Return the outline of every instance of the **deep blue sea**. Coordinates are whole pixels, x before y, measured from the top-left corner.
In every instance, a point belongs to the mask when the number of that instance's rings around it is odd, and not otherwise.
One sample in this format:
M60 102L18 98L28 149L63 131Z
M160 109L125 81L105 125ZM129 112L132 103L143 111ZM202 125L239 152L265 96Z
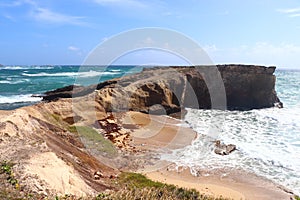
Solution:
M191 127L200 134L193 144L183 149L177 150L162 156L162 159L170 160L178 164L191 167L193 173L199 170L223 168L242 169L270 179L277 183L287 187L298 194L300 194L300 71L286 70L277 70L275 73L277 77L276 88L279 97L284 105L284 109L273 108L245 111L225 111L188 109L185 119ZM112 66L106 67L94 66L0 66L0 109L13 109L22 106L32 104L41 100L40 98L32 97L33 94L38 94L61 87L73 84L87 85L141 71L143 67L137 66ZM210 136L209 131L214 122L222 117L222 125L221 130L217 137L226 143L232 143L237 145L238 151L223 157L214 154L211 145L212 138Z

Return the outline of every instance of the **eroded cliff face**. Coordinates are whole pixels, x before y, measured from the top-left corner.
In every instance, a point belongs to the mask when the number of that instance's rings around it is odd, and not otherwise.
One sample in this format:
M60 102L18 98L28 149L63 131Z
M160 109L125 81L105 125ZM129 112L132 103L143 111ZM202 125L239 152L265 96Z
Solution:
M275 88L275 84L276 78L274 72L276 68L274 67L253 66L249 65L245 66L235 65L219 65L218 68L220 72L225 85L227 100L227 107L233 109L248 109L265 108L272 107L278 103L281 103L279 99L276 94Z
M91 86L87 87L76 87L73 91L68 87L58 91L48 92L43 100L51 100L59 98L72 97L76 97L88 94L94 94L97 102L103 106L108 111L130 110L139 111L147 113L168 114L177 112L186 107L205 109L230 109L243 110L273 107L276 103L280 103L275 91L275 77L274 75L275 67L269 67L249 65L219 65L215 66L174 67L164 67L146 68L140 73L115 79Z
M72 108L72 99L60 99L62 100L48 103L43 103L10 111L0 111L0 162L9 161L14 163L14 174L16 175L20 189L24 192L36 193L48 196L55 195L73 194L79 196L93 195L100 191L111 188L109 184L109 177L117 175L118 171L104 164L89 153L86 146L82 142L81 137L76 131L72 131L73 123L68 119L77 117ZM91 122L88 118L89 113L80 114L80 120L87 124ZM101 181L95 179L93 174L98 171L102 171L103 177ZM106 112L99 110L94 110L101 119L106 117ZM84 101L85 105L94 103L89 101L85 97Z

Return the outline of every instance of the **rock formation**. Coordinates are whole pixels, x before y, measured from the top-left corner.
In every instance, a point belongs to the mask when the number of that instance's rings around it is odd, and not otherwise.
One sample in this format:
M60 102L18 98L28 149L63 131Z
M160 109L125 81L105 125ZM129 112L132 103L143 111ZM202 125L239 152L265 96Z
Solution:
M74 86L70 86L45 93L44 100L49 101L59 98L68 98L82 96L91 93L96 90L95 97L100 104L107 110L133 110L147 113L168 114L179 112L184 107L207 109L213 108L218 109L245 110L272 107L275 105L282 105L275 92L275 77L274 75L275 67L269 67L249 65L218 65L216 66L173 67L164 67L146 68L140 73L111 80L95 85L86 87Z
M228 155L232 152L236 150L236 145L232 144L227 144L229 145L223 144L222 144L220 140L216 140L218 141L215 141L215 147L214 151L216 154L223 155Z

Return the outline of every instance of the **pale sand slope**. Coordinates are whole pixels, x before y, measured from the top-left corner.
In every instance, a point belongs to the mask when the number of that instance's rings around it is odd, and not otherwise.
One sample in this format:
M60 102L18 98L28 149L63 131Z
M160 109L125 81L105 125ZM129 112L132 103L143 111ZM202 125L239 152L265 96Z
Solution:
M32 156L25 166L25 174L39 177L39 179L44 181L47 183L47 187L55 191L58 195L71 194L75 195L79 197L94 194L94 190L88 186L72 166L68 165L64 161L57 157L55 153L51 152L46 152L38 154Z

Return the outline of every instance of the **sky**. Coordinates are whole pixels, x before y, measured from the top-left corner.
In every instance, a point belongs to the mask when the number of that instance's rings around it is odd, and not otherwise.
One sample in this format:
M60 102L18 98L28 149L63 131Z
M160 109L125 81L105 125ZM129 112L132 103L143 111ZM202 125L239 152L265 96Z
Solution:
M206 51L212 62L217 64L228 63L238 63L268 65L274 65L280 68L289 68L300 69L300 0L294 0L208 0L154 0L150 1L142 0L0 0L0 63L6 65L27 65L82 64L91 51L98 45L120 33L137 28L154 27L176 31L190 38ZM175 64L180 64L181 60L165 53L154 53L146 50L142 56L137 56L133 53L127 58L119 59L120 64L144 63L171 62Z

